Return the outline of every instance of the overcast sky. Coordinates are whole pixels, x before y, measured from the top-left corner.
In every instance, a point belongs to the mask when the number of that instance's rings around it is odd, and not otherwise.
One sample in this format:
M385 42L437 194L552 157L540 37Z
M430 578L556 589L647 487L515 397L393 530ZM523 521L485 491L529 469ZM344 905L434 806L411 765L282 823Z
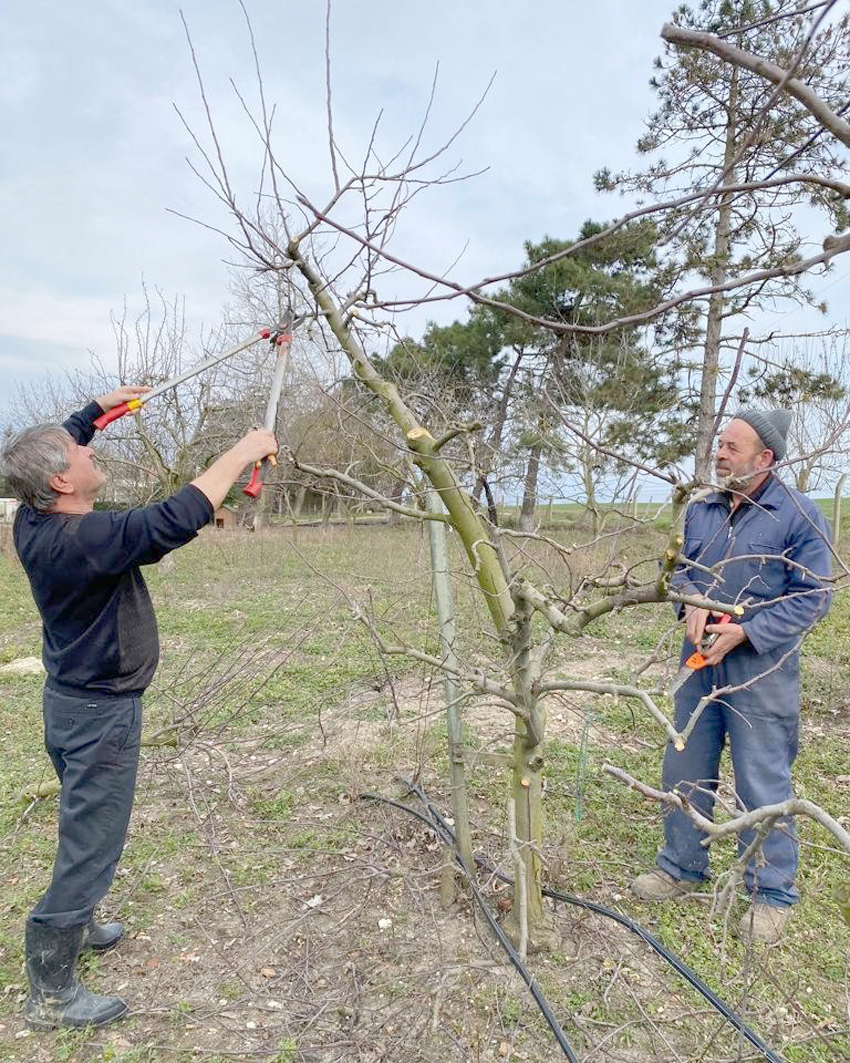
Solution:
M107 0L77 5L60 0L6 0L0 15L0 361L0 405L17 381L87 362L89 349L110 363L114 346L109 312L139 307L142 277L168 294L184 296L192 326L215 325L228 296L227 245L222 237L169 213L169 209L227 228L226 213L188 168L186 156L198 159L175 106L200 130L203 114L178 4L165 0ZM487 173L466 183L435 190L412 212L400 235L400 251L439 274L464 252L452 275L469 282L520 263L523 239L572 236L586 217L611 217L623 210L620 201L593 193L592 173L601 166L627 167L653 99L648 84L653 57L662 50L658 32L674 7L672 0L537 0L533 5L490 0L336 0L331 31L336 137L345 152L360 158L381 109L381 150L397 149L419 125L437 62L441 70L426 144L436 146L462 120L495 72L495 82L475 119L452 147L448 159ZM330 190L325 111L324 0L247 0L267 93L278 109L278 140L298 181L320 201ZM254 188L262 154L229 84L231 77L252 103L257 98L252 55L243 15L237 0L184 0L182 5L234 178L247 190ZM457 302L432 312L439 321L462 316L465 309Z

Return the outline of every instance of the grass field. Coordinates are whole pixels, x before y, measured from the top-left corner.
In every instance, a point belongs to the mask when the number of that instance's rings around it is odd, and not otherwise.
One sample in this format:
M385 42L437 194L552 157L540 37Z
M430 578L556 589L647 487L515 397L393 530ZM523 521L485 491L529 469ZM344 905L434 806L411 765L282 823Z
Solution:
M418 663L379 657L364 628L351 619L353 603L372 611L381 626L419 646L436 648L436 624L429 591L427 538L419 528L372 526L206 534L147 574L161 628L162 664L146 700L146 733L169 743L146 747L129 841L104 912L125 922L130 934L118 950L83 963L86 982L125 995L133 1008L128 1020L103 1030L31 1035L22 1022L24 918L46 885L54 847L56 798L28 801L21 795L51 774L41 743L40 677L0 675L0 727L5 745L0 787L0 855L5 886L0 904L0 1059L13 1063L265 1060L270 1062L548 1060L563 1058L525 988L464 896L448 909L441 905L442 848L423 823L390 807L360 798L365 791L404 797L397 776L416 777L437 805L449 806L441 687ZM731 933L741 908L724 923L700 900L648 910L629 897L628 882L651 864L660 836L660 811L601 772L607 760L654 785L664 741L656 724L622 699L575 695L550 701L546 800L548 884L629 912L679 954L790 1063L823 1063L850 1058L850 931L833 896L850 878L850 855L839 853L823 829L801 822L801 903L781 948L748 950ZM630 933L583 909L557 905L562 946L529 962L582 1061L728 1061L760 1058L678 976ZM807 642L798 793L823 804L834 816L850 817L850 603L839 595L831 613ZM673 665L676 636L667 610L645 607L602 620L585 638L560 647L553 668L562 675L630 677L661 646L641 681L651 689ZM40 653L39 626L22 570L0 555L0 664ZM500 867L511 867L502 838L507 776L478 758L468 772L476 846ZM541 584L573 585L603 560L598 547L563 560L543 544L525 544L518 559ZM463 659L484 667L496 653L480 604L461 576L455 580ZM464 720L470 750L490 753L509 746L512 718L482 698L469 707ZM650 558L660 536L648 527L632 550ZM713 854L716 882L734 860L728 845ZM483 878L490 901L504 907L505 891Z

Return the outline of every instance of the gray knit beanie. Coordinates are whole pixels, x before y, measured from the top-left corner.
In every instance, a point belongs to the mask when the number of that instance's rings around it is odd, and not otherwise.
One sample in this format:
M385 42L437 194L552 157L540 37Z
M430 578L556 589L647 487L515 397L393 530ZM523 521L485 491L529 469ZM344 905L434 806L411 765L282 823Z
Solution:
M765 447L773 451L776 462L781 461L785 457L787 442L787 435L793 416L791 411L779 409L773 410L763 410L743 409L738 411L733 415L734 419L743 420L755 430Z

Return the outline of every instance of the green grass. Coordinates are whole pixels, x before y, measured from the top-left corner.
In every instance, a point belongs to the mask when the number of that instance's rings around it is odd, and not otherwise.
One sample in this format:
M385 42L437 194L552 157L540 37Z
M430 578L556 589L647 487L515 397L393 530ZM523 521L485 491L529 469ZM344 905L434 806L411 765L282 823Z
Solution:
M542 523L544 527L548 524L569 523L583 527L588 523L588 512L586 506L578 502L554 501L551 507L547 501L537 505L535 514L536 520ZM643 521L656 515L663 500L662 493L660 489L654 501L645 500L639 501L636 508L636 516ZM601 512L611 515L612 519L629 509L624 502L602 502L597 505ZM827 518L831 519L834 513L834 499L830 497L813 499ZM501 516L517 518L518 504L498 506L498 512ZM850 498L844 497L842 501L842 527L846 521L850 521L848 510L850 506Z

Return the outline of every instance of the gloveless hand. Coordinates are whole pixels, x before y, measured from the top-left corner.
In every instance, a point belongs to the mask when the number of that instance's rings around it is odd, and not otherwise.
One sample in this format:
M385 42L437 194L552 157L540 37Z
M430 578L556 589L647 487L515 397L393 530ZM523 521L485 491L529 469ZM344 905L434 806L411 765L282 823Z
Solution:
M733 622L728 622L721 624L707 624L705 628L705 634L717 633L717 638L713 645L703 652L704 658L707 666L717 665L730 652L747 640L746 633L741 625Z
M688 640L697 648L702 639L706 626L711 614L709 610L689 605L685 605L686 632Z
M122 386L109 393L96 397L95 401L100 406L104 413L130 400L138 398L151 390L150 386L132 385Z
M245 463L259 461L271 455L277 454L279 447L277 440L271 431L262 428L249 431L236 445L239 451L240 457L244 458Z

